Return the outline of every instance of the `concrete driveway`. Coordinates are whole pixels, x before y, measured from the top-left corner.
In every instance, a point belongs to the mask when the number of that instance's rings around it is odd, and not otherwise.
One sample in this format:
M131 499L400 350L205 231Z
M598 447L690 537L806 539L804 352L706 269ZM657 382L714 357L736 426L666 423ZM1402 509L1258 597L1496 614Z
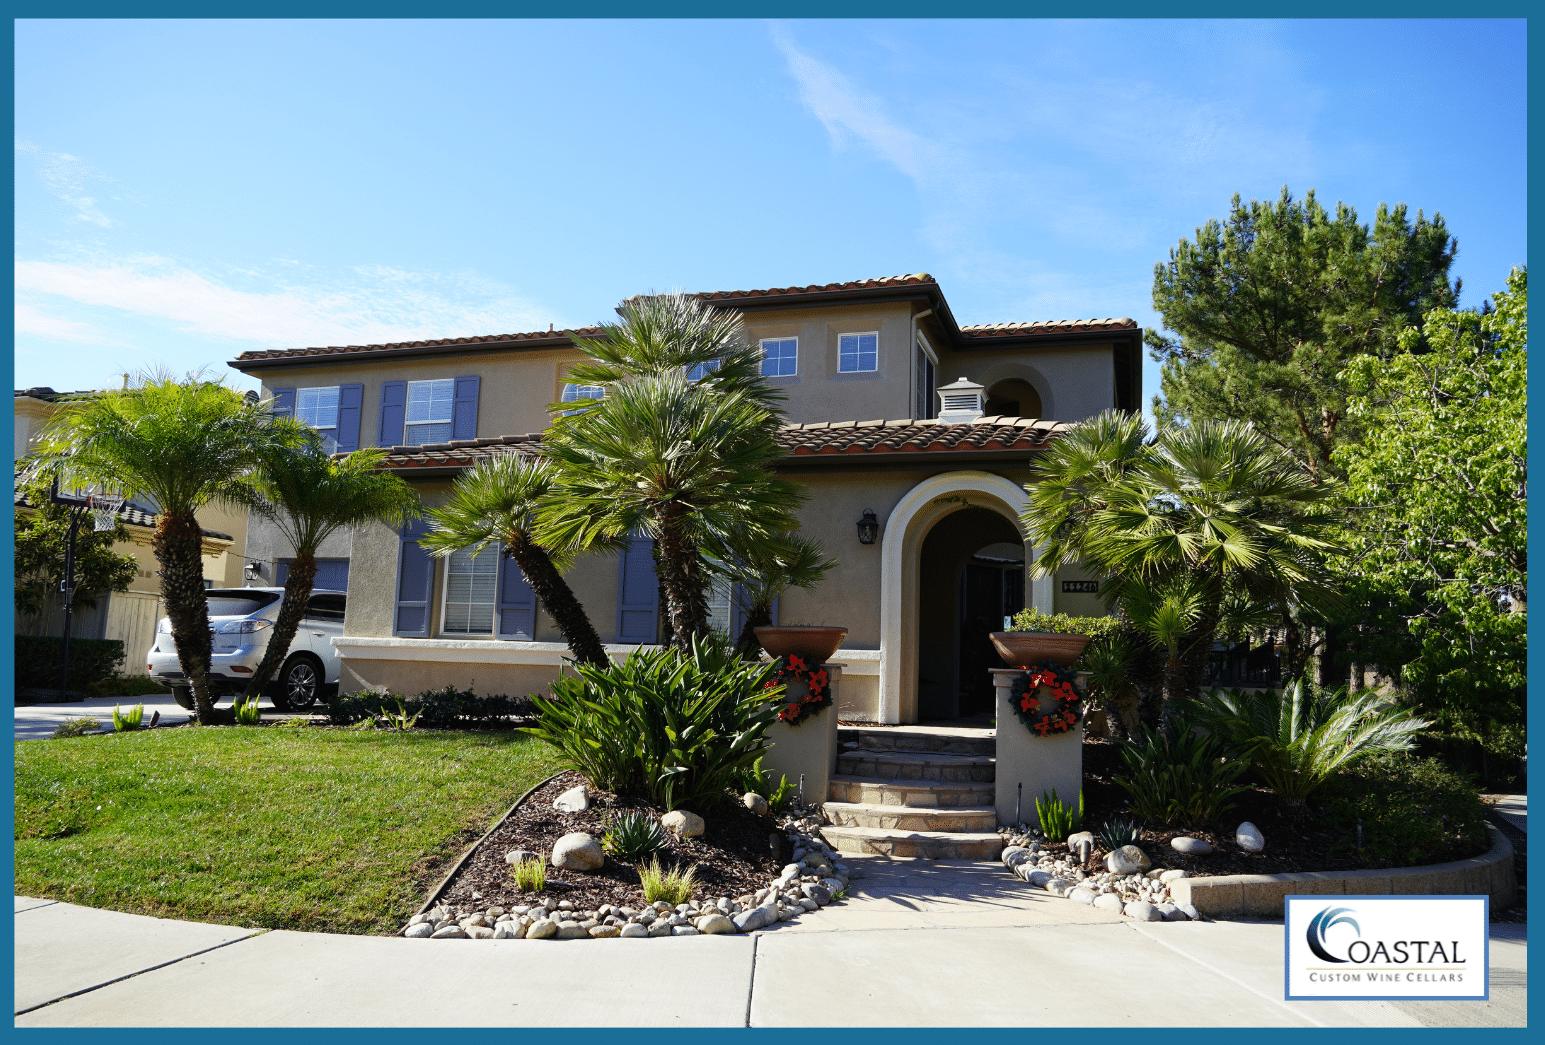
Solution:
M155 712L160 712L159 726L185 724L191 717L191 713L177 705L170 693L129 697L92 697L82 702L37 704L15 707L15 740L36 740L49 738L57 726L66 719L87 717L96 719L106 733L112 731L112 710L116 704L127 710L140 703L145 705L143 722L148 723ZM259 703L266 717L287 717L290 713L276 711L268 697L261 697ZM303 714L312 715L320 713L320 704ZM231 704L230 698L225 698L217 706L229 708Z

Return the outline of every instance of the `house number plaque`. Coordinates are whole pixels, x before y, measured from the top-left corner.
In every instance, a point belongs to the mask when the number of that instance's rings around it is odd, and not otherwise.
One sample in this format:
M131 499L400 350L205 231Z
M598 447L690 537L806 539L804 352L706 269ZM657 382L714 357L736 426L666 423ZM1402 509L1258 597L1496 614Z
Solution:
M1061 581L1061 593L1084 593L1097 594L1099 589L1099 583L1094 581L1077 580L1079 581Z

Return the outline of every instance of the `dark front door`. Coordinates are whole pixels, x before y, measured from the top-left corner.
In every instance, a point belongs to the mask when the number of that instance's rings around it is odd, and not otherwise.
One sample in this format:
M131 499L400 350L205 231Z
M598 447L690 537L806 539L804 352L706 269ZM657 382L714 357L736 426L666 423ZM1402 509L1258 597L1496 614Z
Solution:
M1003 630L1004 618L1018 612L1024 605L1023 565L1002 566L968 562L962 573L960 632L960 709L962 715L989 712L994 708L994 689L990 670L1004 666L989 637L992 632Z

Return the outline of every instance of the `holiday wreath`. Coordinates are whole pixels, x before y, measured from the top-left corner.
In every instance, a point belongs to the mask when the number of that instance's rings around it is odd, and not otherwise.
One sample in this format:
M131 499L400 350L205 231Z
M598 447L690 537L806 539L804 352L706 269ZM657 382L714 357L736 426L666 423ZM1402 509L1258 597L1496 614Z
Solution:
M1075 672L1055 664L1039 664L1031 666L1013 680L1010 689L1010 702L1015 714L1028 729L1042 737L1067 733L1078 723L1080 715L1080 699L1074 688ZM1050 700L1038 694L1043 686L1051 692Z
M825 669L808 666L798 654L791 654L777 661L777 669L763 687L769 689L800 681L808 686L808 693L785 704L778 710L778 719L791 725L798 725L815 712L831 704L829 676Z

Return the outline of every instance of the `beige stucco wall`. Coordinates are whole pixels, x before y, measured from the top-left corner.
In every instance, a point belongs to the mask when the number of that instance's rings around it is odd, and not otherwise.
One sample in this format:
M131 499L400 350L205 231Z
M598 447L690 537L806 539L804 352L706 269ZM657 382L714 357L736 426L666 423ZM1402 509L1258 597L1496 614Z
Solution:
M1074 348L1050 349L1038 352L1018 351L945 352L938 369L938 383L942 386L964 377L989 389L998 381L1014 378L1026 381L1040 396L1044 419L1071 423L1093 416L1115 406L1114 350L1111 344Z
M767 338L798 337L797 375L768 379L770 384L782 390L788 399L782 406L790 423L809 423L831 420L903 419L912 417L911 378L913 364L911 307L907 302L749 313L744 317L747 335L753 345ZM841 374L838 369L839 342L842 334L878 332L877 371Z

